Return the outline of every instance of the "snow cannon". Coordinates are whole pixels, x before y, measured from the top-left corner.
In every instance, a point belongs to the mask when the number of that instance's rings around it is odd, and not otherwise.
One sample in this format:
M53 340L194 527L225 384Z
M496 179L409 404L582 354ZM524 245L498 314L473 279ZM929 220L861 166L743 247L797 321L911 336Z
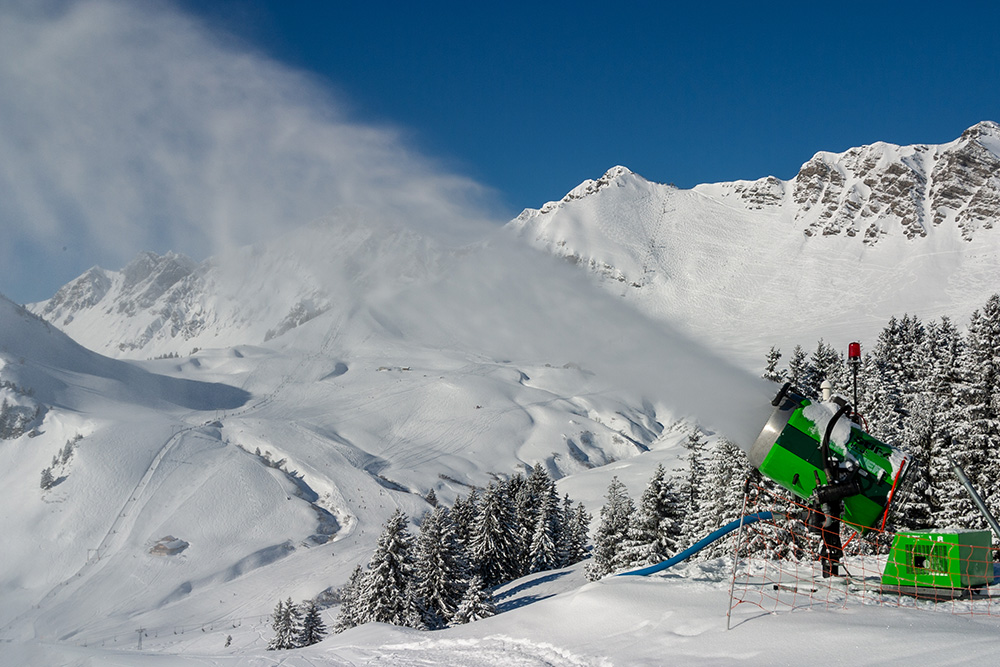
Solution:
M853 422L850 405L838 397L830 401L813 401L802 396L786 384L772 402L774 410L748 453L749 462L763 475L823 512L843 520L862 533L883 528L892 501L908 467L909 456L901 450L874 438Z

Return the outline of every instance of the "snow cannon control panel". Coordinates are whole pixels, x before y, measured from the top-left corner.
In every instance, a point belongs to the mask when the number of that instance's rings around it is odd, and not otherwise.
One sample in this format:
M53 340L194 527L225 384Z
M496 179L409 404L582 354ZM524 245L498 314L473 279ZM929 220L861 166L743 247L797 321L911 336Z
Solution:
M815 402L800 395L786 384L772 402L775 409L749 452L750 461L763 475L824 512L846 522L862 533L883 528L888 510L906 471L909 458L902 450L873 438L850 419L850 405L838 398L833 402Z

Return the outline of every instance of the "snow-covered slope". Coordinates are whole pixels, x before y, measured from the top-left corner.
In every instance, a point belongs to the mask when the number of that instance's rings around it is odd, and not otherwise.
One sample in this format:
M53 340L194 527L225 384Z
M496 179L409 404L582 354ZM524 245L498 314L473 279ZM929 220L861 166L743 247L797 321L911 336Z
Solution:
M107 359L78 346L50 325L6 301L0 316L0 349L6 350L0 376L25 387L49 407L34 438L29 433L0 443L0 496L4 508L28 507L3 513L2 589L7 602L0 620L4 638L82 644L123 633L135 623L160 630L189 621L239 623L266 615L278 597L306 598L343 583L355 563L366 561L382 523L397 507L416 518L428 507L423 497L431 488L444 502L541 461L558 478L651 452L672 451L684 434L673 428L677 418L707 414L706 403L730 402L724 415L710 415L707 425L752 438L768 411L769 390L763 382L633 311L560 261L499 239L425 262L403 262L385 250L379 261L391 263L393 280L353 280L358 289L350 308L332 308L262 344L203 349L194 355L140 362ZM69 440L76 444L67 465L53 463L59 483L40 490L39 473ZM156 554L157 544L187 544L178 554Z
M843 348L850 339L871 339L893 314L914 313L929 317L948 315L961 323L1000 286L1000 231L994 228L1000 215L1000 125L985 121L969 129L955 142L939 146L896 146L880 143L839 154L817 153L789 183L769 176L757 181L701 185L689 191L650 182L620 166L595 181L587 181L559 201L525 211L508 226L525 240L590 270L611 290L650 315L677 323L739 357L747 366L760 362L769 346L810 345L821 337Z
M397 508L419 517L430 489L444 501L541 461L568 492L597 512L611 476L618 475L637 494L657 463L677 466L685 418L744 443L755 436L770 409L770 391L753 373L769 346L871 337L894 312L965 316L997 288L996 127L986 122L943 147L871 147L813 158L795 180L706 185L687 191L648 182L620 166L537 211L528 210L495 237L457 248L395 222L344 213L273 241L198 263L174 254L143 254L122 271L91 270L32 310L44 321L0 297L0 392L31 416L20 433L0 443L0 638L22 663L136 662L148 657L119 651L144 626L150 661L178 653L177 663L270 662L263 652L268 613L278 598L304 599L344 582L356 563L367 560L382 522ZM752 640L717 636L721 579L586 585L576 571L513 584L504 615L493 621L429 636L378 626L361 628L301 653L316 664L358 662L503 664L512 655L528 664L655 663L665 655L708 662L740 658L770 664L775 637L851 621L779 619ZM859 616L880 624L930 623L877 610ZM948 620L948 632L995 633L995 625ZM40 489L40 472L54 471L52 488Z

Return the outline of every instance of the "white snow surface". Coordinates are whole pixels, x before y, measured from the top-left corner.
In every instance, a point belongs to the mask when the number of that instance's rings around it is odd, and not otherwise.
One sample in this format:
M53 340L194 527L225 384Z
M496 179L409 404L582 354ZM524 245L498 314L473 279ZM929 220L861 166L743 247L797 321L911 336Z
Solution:
M655 319L672 323L747 367L760 368L771 344L788 354L797 343L809 351L821 337L841 350L854 339L871 345L891 315L915 314L927 320L947 315L961 327L997 288L1000 278L1000 233L995 223L1000 196L1000 125L986 121L967 130L959 140L939 146L902 146L880 143L836 154L821 152L805 164L795 180L768 179L700 185L689 191L648 181L624 167L614 167L598 180L586 182L558 201L525 211L508 225L521 239L586 269L608 290Z
M817 208L803 218L792 203L797 186L774 179L680 190L646 181L621 166L537 211L527 211L500 233L475 245L451 246L394 222L345 213L279 239L197 264L177 255L142 255L121 273L94 268L46 303L32 305L49 323L0 297L0 379L31 391L30 399L46 407L34 432L0 444L0 664L492 665L777 664L962 664L993 655L1000 620L907 609L862 606L800 608L771 615L742 605L726 631L728 568L723 561L687 565L657 577L586 582L580 566L514 581L496 592L502 613L495 618L431 633L370 624L292 652L266 652L269 613L280 598L306 599L345 582L356 563L366 563L385 519L398 507L416 520L429 507L422 497L432 488L443 503L539 462L596 516L613 475L637 498L658 463L678 470L691 422L747 447L767 420L774 388L756 377L768 346L873 337L892 314L953 315L959 322L997 288L998 232L989 225L960 227L956 208L937 226L925 215L925 236L908 238L885 219L873 245L854 235L802 232L822 219ZM872 204L850 164L871 162L875 171L903 163L926 171L951 149L974 142L997 154L996 127L987 123L952 146L906 150L881 143L860 153L814 157L847 179L841 196ZM70 441L75 445L51 489L40 489L40 473ZM171 538L188 546L173 554L150 552Z

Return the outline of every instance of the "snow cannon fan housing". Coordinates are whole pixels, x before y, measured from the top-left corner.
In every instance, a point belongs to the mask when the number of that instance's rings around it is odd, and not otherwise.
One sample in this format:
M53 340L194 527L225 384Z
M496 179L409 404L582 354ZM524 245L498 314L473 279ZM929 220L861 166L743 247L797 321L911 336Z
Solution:
M839 481L828 479L828 470L841 480L849 478L850 494L843 497L843 512L841 518L862 533L882 528L889 507L906 470L909 457L905 452L872 437L846 417L832 425L838 405L814 402L785 387L774 400L775 409L750 450L749 460L762 474L803 500L814 500ZM823 462L823 440L828 429L834 433L828 443L829 463Z

